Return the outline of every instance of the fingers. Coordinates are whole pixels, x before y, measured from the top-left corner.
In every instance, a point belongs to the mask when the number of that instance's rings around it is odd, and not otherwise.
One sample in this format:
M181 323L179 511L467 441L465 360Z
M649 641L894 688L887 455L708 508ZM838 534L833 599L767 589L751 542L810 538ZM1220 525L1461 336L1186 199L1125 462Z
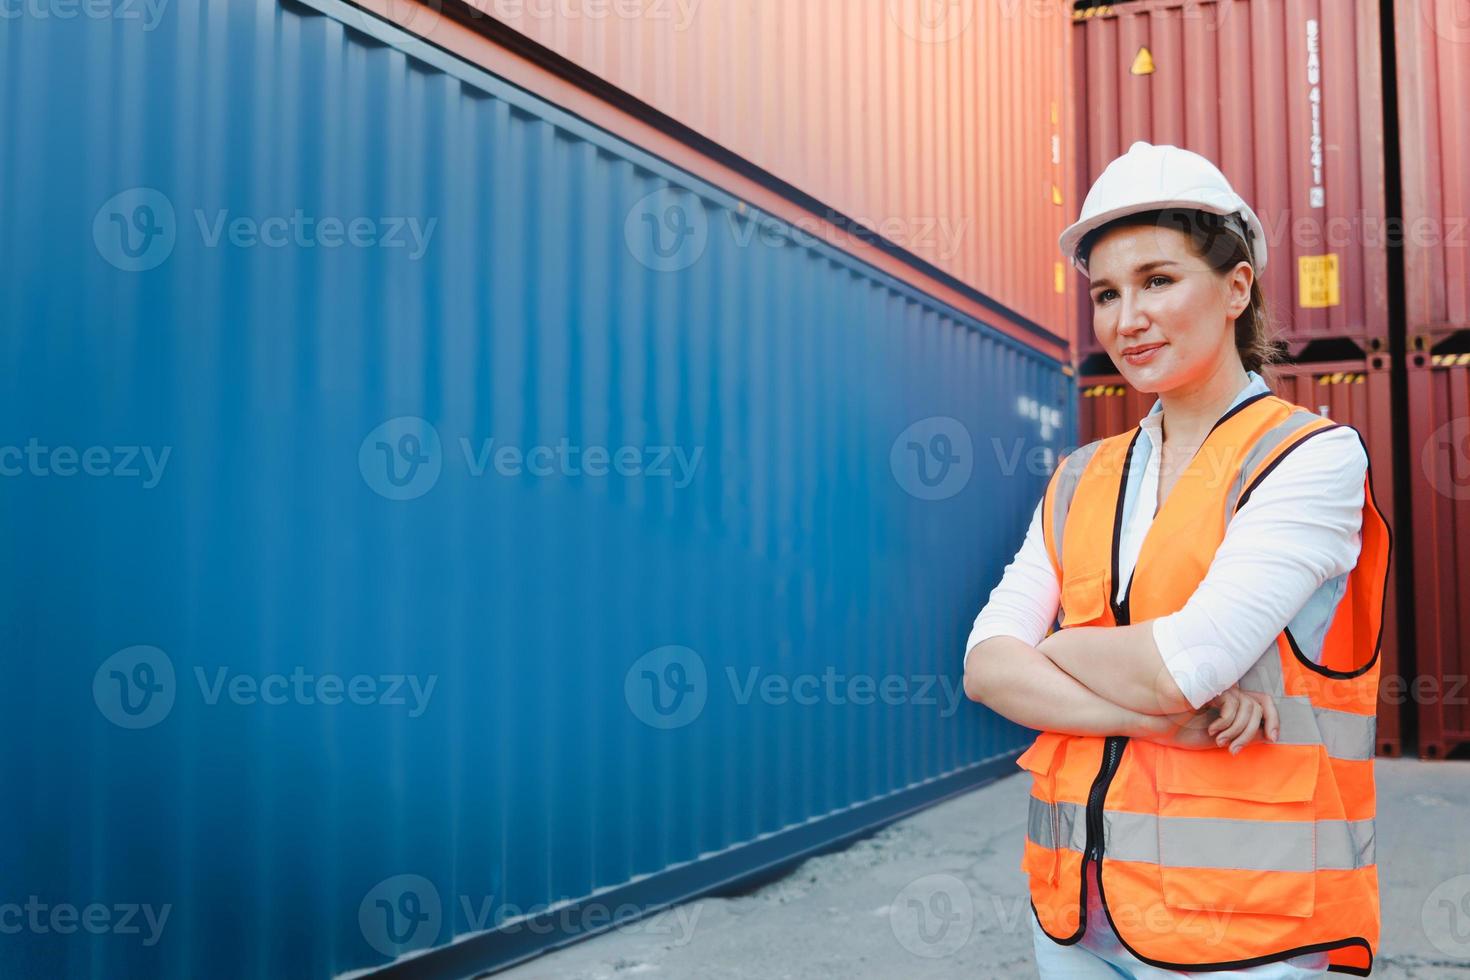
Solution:
M1260 723L1263 715L1263 709L1260 703L1254 699L1247 698L1244 702L1242 713L1247 720L1243 731L1230 743L1230 751L1232 755L1236 754L1255 737L1260 727Z
M1238 696L1233 699L1231 715L1227 722L1216 735L1217 745L1223 746L1235 740L1251 730L1250 726L1256 721L1252 711L1254 703L1251 699Z
M1219 716L1209 724L1207 731L1212 735L1219 735L1229 728L1237 715L1241 699L1231 692L1226 692L1217 698L1220 704L1219 709Z
M1257 697L1263 707L1263 727L1268 738L1273 742L1278 741L1280 724L1279 713L1273 698L1264 694Z

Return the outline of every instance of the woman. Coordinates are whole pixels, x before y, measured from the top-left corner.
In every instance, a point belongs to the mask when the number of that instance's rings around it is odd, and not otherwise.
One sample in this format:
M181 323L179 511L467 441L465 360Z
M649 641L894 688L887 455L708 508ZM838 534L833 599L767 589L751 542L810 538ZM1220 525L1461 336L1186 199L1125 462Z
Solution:
M1088 278L1096 337L1131 386L1159 396L1150 413L1132 431L1082 447L1062 460L1034 514L1024 542L974 623L965 658L966 694L1041 734L1017 762L1033 774L1025 853L1039 971L1043 978L1211 976L1296 979L1334 971L1368 975L1379 934L1372 769L1380 631L1390 540L1372 495L1367 456L1358 432L1273 396L1260 372L1272 358L1260 286L1268 251L1260 220L1209 160L1181 148L1137 142L1100 175L1060 247Z

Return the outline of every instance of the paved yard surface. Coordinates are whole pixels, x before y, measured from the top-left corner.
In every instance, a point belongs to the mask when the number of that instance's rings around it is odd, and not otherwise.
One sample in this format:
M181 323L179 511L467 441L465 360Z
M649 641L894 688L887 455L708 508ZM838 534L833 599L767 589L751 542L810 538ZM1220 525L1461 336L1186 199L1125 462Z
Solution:
M1034 978L1029 904L1019 866L1028 781L1018 773L898 822L840 852L810 859L786 877L738 897L698 900L621 930L599 936L497 975L497 980L816 980L907 980L911 978ZM1379 797L1377 836L1384 933L1374 978L1470 978L1470 761L1377 760L1376 774ZM921 921L916 910L926 907L935 914ZM949 928L929 928L944 918Z

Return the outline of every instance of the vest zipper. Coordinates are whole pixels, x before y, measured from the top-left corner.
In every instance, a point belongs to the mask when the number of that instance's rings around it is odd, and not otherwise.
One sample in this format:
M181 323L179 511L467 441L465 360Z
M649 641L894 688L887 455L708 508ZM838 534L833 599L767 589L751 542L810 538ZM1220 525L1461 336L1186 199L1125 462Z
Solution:
M1087 807L1087 848L1089 857L1100 862L1104 851L1104 821L1103 810L1106 793L1121 761L1122 752L1129 738L1125 736L1107 736L1105 742L1102 762L1097 775L1090 789ZM1122 601L1118 602L1110 594L1109 601L1112 608L1115 625L1120 626L1129 625L1131 612L1129 608L1132 580L1130 579ZM1116 576L1117 546L1114 547L1114 581Z
M1109 785L1118 767L1124 745L1129 739L1125 736L1107 736L1105 744L1102 764L1090 791L1087 812L1088 827L1087 834L1087 846L1090 857L1100 861L1104 850L1104 831L1103 802Z

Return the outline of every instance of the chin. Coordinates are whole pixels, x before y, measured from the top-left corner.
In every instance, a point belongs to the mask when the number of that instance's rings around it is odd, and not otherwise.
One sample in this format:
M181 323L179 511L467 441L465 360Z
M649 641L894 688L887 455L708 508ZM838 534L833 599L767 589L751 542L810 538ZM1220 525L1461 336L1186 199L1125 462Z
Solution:
M1129 385L1139 392L1155 394L1175 386L1176 382L1167 363L1168 353L1167 347L1154 361L1145 365L1135 366L1130 364L1119 354L1114 361L1115 366Z

